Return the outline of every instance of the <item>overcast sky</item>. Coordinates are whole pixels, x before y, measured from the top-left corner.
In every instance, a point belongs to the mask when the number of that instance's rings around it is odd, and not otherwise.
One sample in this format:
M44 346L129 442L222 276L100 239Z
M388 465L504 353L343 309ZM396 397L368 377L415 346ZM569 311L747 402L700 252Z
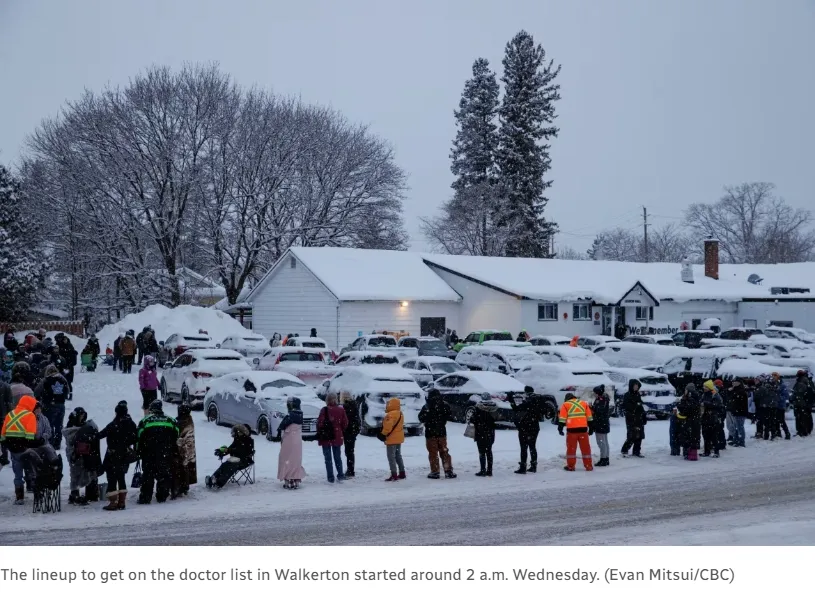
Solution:
M717 199L723 185L751 181L771 181L792 205L815 206L815 0L552 1L420 0L405 2L374 0L259 0L255 1L149 0L0 0L0 161L16 163L25 138L43 117L55 115L65 100L77 98L84 89L126 83L130 76L153 63L177 66L186 61L216 61L239 82L333 106L388 140L395 149L397 161L408 173L410 186L405 211L414 249L426 248L418 229L418 217L430 214L450 193L449 149L455 130L452 114L475 57L486 57L499 72L505 43L520 29L527 29L561 67L560 136L553 141L550 201L546 214L562 227L556 243L586 249L597 231L609 225L641 227L641 206L647 206L655 224L673 221L690 202Z

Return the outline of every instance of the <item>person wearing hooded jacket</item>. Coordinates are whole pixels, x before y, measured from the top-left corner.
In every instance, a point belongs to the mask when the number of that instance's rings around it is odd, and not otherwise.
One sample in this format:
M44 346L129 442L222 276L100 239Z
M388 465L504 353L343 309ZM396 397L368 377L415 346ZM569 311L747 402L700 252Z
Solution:
M749 396L747 390L743 383L738 380L734 380L728 390L728 412L732 418L732 428L734 433L731 437L733 447L746 447L745 421L748 416L749 404L748 406Z
M757 429L756 438L762 438L766 440L774 438L773 431L773 421L775 418L775 411L777 396L769 377L765 376L759 376L756 380L756 389L754 392L754 400L756 408L757 422Z
M143 365L138 374L139 385L143 400L142 405L143 414L146 415L150 404L158 398L158 392L159 384L157 376L156 361L152 355L147 355L144 359Z
M78 407L69 415L67 425L62 431L66 444L66 455L68 460L70 472L70 489L69 504L84 505L99 500L98 477L102 468L99 433L98 427L94 421L88 418L87 412L82 407ZM80 496L80 489L84 489L84 496Z
M610 400L606 393L606 389L604 385L595 386L593 392L594 400L591 406L594 422L594 432L595 438L600 454L600 458L596 465L602 467L610 465L610 453L608 439L608 435L610 432Z
M62 432L65 415L65 403L70 391L70 385L54 365L49 365L45 370L45 377L34 390L34 396L43 404L43 413L48 420L52 430L51 443L55 450L60 450L63 436Z
M128 486L126 480L126 476L130 463L136 460L137 426L128 413L128 406L126 401L120 401L115 408L115 418L99 432L99 439L106 439L107 447L103 462L107 483L107 490L106 497L109 504L102 509L108 511L125 510L126 502Z
M340 396L340 402L346 414L347 425L343 433L343 442L346 459L346 463L345 478L351 478L355 477L355 444L360 431L360 422L359 409L357 404L350 392L343 391Z
M635 379L629 380L629 389L623 398L623 408L625 417L627 436L621 450L622 456L627 456L630 449L633 447L632 455L636 457L642 457L641 450L641 444L645 437L644 428L647 422L646 414L640 393L641 383Z
M711 456L718 459L720 450L720 442L719 431L724 411L724 407L723 402L717 391L713 381L709 380L703 384L703 392L701 401L702 409L701 420L702 432L704 443L704 451L702 455L706 457Z
M150 405L148 415L139 422L137 430L137 453L142 465L142 485L137 504L150 504L152 500L154 487L157 502L162 503L166 501L170 494L172 457L177 448L177 442L179 431L176 420L164 414L161 401L155 401Z
M589 438L594 432L593 413L588 403L577 397L572 393L567 393L558 415L558 431L560 435L564 436L564 426L566 430L566 464L563 470L570 471L575 471L576 463L576 451L579 446L583 465L586 471L593 471L593 465Z
M302 444L302 431L303 415L301 409L301 400L296 397L290 397L287 401L287 413L278 427L277 435L281 443L281 448L279 454L277 479L284 482L284 489L298 489L306 474L302 464L303 449Z
M336 467L337 481L341 482L345 480L340 449L344 441L344 432L348 425L348 420L343 407L339 406L337 395L332 393L326 396L326 406L322 408L318 416L317 426L318 430L318 444L322 449L326 468L326 475L328 483L334 483L334 467ZM331 432L324 436L319 437L322 429L328 432L329 427Z
M446 425L452 414L449 405L445 403L440 392L436 389L432 389L427 393L426 402L419 413L418 418L425 427L425 440L430 468L429 479L440 479L440 469L439 460L448 480L456 477L453 468L452 460L448 449Z
M533 387L527 386L525 390L525 398L521 403L517 403L514 397L509 397L508 401L513 411L520 415L515 424L517 429L520 449L520 457L519 468L514 472L518 474L537 473L537 451L536 444L540 428L540 423L544 416L544 403L541 397L535 395ZM527 456L529 456L529 466L527 469Z
M28 450L49 447L50 429L46 418L40 414L41 406L32 395L23 395L17 405L6 416L0 430L0 442L10 456L14 476L15 504L20 505L24 504L25 487L28 482L30 491L34 491L32 469L27 465L24 455Z
M786 411L790 398L789 391L786 385L782 380L779 374L774 372L771 378L776 391L775 417L773 425L773 438L780 438L783 431L786 440L791 440L791 434L786 421Z
M133 335L133 331L128 330L126 336L120 340L119 347L121 351L122 372L128 374L132 372L132 367L137 349L136 341Z
M470 420L474 430L474 439L479 455L480 470L475 475L479 477L492 477L493 471L493 454L492 449L495 439L495 431L496 427L495 416L498 406L490 396L484 395L477 404Z
M399 399L392 398L387 401L386 410L381 433L385 438L386 454L390 470L390 475L385 481L394 481L406 479L406 472L401 453L401 446L404 442L404 417L401 411L401 403Z
M700 423L701 407L697 390L693 383L689 383L686 387L682 397L676 407L675 415L680 426L680 437L683 454L685 460L694 461L698 461L698 451L700 444L700 437L701 427Z
M815 387L805 370L798 370L796 377L796 382L793 388L792 401L795 419L796 434L801 437L809 436L813 430L813 425L812 408L815 403Z
M227 457L211 476L205 476L205 484L207 488L223 488L237 471L247 468L254 463L253 453L255 452L255 447L249 426L242 424L238 424L232 427L231 435L234 441L228 446L223 446L215 450L215 455L222 458Z
M30 367L27 362L18 362L13 365L10 387L12 400L12 408L16 406L22 396L27 395L33 395L34 391L31 387L34 383L31 380L32 376Z
M171 493L170 497L173 501L180 496L187 495L191 484L197 483L197 473L195 439L195 428L190 405L182 403L178 407L176 420L179 428L179 436L177 442L177 448L173 455Z

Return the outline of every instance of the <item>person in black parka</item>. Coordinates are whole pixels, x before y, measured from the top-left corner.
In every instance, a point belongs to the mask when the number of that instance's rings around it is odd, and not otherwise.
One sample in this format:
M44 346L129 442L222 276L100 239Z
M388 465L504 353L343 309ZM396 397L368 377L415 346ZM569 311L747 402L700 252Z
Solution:
M355 477L355 444L361 428L359 410L358 405L352 395L348 392L342 392L340 396L341 404L345 411L348 422L343 434L343 443L346 460L346 469L345 478Z
M493 456L492 449L495 439L495 413L497 409L496 403L488 396L484 396L477 404L474 412L470 420L474 427L475 432L474 439L478 448L480 467L480 471L474 474L479 477L491 477L493 468Z
M629 389L623 398L623 408L625 416L627 435L626 440L622 447L621 452L624 456L628 456L628 451L633 447L633 456L638 457L642 457L641 450L641 444L644 438L644 427L647 422L646 415L641 396L639 391L641 386L639 381L632 378L629 382Z
M430 465L429 479L440 479L440 469L439 460L448 480L456 477L452 465L452 460L448 450L446 425L451 416L451 410L448 404L444 402L441 393L436 389L431 389L427 394L426 403L422 408L418 416L419 421L425 425L426 448L428 452L428 458Z
M534 389L528 385L525 389L525 398L521 403L517 403L514 396L509 396L508 401L512 409L521 416L516 422L520 449L520 459L519 468L514 472L518 474L533 473L537 472L537 454L536 443L540 429L540 422L544 416L544 403L542 398L534 394ZM527 469L527 456L529 456L529 466Z
M700 446L701 439L700 408L700 400L697 389L693 383L689 383L685 388L683 396L677 406L677 410L676 415L680 424L680 441L683 451L684 460L698 461L698 450Z
M106 473L107 483L107 490L106 497L110 503L102 509L109 511L126 509L127 486L126 477L130 463L135 461L135 453L137 438L137 426L128 413L127 401L120 401L115 408L115 418L99 432L99 439L107 439L107 448L103 462L103 467Z
M599 385L593 389L594 401L591 407L593 415L594 433L597 445L600 451L600 459L595 466L609 466L610 462L608 436L610 432L610 400L608 396L604 385Z

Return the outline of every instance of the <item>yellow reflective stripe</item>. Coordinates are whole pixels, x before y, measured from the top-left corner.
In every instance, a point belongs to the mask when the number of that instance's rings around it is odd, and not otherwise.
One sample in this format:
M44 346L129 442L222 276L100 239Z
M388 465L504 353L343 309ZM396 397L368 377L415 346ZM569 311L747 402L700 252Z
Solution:
M572 401L574 402L569 403L570 408L567 415L568 418L574 418L587 417L587 413L581 403Z

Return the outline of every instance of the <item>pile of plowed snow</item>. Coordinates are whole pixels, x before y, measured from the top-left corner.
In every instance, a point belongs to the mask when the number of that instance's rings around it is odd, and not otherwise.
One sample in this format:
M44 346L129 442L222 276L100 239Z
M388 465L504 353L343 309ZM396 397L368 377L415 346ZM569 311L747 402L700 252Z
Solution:
M171 308L161 305L151 305L141 312L128 315L118 322L103 327L97 334L102 350L108 344L112 345L116 338L132 329L137 335L145 326L151 326L155 333L158 341L164 341L173 333L196 334L204 330L217 344L230 335L246 335L252 333L236 320L219 310L186 305Z

